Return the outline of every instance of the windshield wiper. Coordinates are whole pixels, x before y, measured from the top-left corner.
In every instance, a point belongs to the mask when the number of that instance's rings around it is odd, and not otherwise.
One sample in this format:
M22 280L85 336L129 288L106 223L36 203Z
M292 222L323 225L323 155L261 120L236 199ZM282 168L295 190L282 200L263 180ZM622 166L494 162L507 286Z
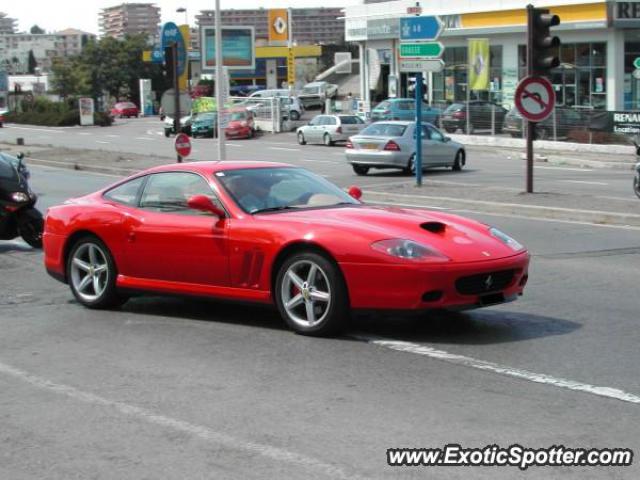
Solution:
M272 207L271 207L253 210L250 213L252 214L277 211L292 210L299 209L300 207L291 206L287 205L282 206Z

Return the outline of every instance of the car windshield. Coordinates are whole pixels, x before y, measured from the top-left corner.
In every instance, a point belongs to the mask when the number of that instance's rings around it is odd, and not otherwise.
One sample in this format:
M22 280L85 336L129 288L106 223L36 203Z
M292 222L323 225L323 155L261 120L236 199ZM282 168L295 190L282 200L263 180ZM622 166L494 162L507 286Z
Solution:
M340 116L340 120L342 124L364 124L363 120L356 116Z
M246 112L233 112L232 114L231 112L230 119L232 121L239 121L244 120L248 117L247 116Z
M345 204L360 204L355 199L322 177L304 169L292 167L270 167L233 170L218 172L215 175L237 204L247 213L258 213L272 211L330 207Z
M399 137L403 135L406 129L406 125L393 124L379 123L375 123L364 129L361 133L363 135L375 136L394 137Z
M17 165L18 160L13 158L6 155L0 154L0 179L9 179L13 180L17 179L17 173L14 165Z
M312 87L304 87L302 91L303 94L315 94L320 93L320 87L316 86Z
M202 113L198 113L193 116L193 120L196 121L210 121L214 119L215 119L216 113L214 112L206 112Z

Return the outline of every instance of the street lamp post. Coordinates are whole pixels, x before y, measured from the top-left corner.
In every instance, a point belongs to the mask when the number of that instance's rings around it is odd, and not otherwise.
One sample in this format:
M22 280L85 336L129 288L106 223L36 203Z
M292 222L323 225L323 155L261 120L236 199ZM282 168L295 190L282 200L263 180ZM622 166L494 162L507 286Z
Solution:
M188 17L187 8L183 7L180 7L176 9L177 14L178 13L184 13L185 15L185 20L184 24L187 25L189 24L188 19Z
M224 106L223 91L223 59L222 42L221 21L220 0L216 0L215 5L215 53L216 77L215 81L217 113L218 147L218 160L222 161L226 159L225 131L222 123Z

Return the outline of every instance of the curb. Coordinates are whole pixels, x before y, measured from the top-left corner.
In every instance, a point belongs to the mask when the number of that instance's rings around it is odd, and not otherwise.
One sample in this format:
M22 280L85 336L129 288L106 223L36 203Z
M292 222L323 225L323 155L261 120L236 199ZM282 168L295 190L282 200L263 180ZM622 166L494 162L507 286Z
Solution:
M57 168L63 168L76 171L81 171L118 176L128 176L141 170L139 169L117 168L96 166L59 161L38 159L33 157L26 157L28 163L35 165L56 167Z
M558 220L593 224L632 227L640 227L640 215L617 212L573 209L557 207L511 203L485 201L481 200L466 200L448 197L443 197L389 193L365 190L366 200L373 203L377 201L399 205L454 210L467 210L482 213L507 214L517 216L550 220Z

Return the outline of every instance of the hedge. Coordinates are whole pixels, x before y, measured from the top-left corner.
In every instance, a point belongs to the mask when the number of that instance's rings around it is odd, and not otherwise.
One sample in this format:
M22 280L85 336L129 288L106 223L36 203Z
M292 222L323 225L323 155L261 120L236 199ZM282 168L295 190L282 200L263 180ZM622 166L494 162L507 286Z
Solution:
M12 112L5 114L5 121L11 123L27 124L43 126L72 126L79 125L80 121L79 112L78 108L60 112L50 111L39 111L33 110L20 113ZM94 115L94 124L100 126L109 126L113 123L111 118L107 113L97 112Z

